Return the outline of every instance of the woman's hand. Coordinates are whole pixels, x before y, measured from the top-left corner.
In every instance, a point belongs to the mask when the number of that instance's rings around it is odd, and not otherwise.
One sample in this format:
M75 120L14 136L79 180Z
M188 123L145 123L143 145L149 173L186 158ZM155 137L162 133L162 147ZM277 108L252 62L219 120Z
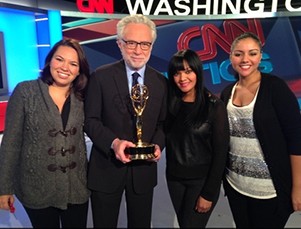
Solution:
M1 195L0 198L0 209L6 210L10 210L10 207L13 206L15 199L14 201L14 196L12 195Z
M195 209L198 213L204 213L208 212L211 208L212 206L212 202L207 200L200 196L199 196Z

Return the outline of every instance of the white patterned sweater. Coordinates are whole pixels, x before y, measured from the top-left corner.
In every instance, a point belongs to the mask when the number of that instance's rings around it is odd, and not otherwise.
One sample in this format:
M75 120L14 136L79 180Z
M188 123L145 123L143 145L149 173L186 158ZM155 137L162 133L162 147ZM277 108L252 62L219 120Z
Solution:
M270 174L269 170L263 156L262 150L257 137L253 121L253 113L254 105L257 97L258 89L252 102L245 106L240 107L233 105L232 99L236 87L234 85L229 102L227 106L230 129L230 149L227 167L226 179L235 190L244 195L259 199L267 199L275 197L276 193Z

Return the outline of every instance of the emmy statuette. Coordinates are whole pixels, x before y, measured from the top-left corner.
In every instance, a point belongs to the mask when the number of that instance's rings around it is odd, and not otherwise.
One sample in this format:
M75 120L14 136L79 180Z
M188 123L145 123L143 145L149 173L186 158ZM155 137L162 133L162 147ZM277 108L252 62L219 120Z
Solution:
M137 84L132 87L131 92L131 97L132 105L134 109L136 116L136 126L137 140L139 140L135 143L136 147L130 147L128 151L130 155L131 160L144 160L151 159L155 158L154 154L154 149L155 145L154 144L150 144L142 141L142 129L143 123L142 118L142 114L146 106L146 103L148 99L149 95L148 89L145 85L139 84Z

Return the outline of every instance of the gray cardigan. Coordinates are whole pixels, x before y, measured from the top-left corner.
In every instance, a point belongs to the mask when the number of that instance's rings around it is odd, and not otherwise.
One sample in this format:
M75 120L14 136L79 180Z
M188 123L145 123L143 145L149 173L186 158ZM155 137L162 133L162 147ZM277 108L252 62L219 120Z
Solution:
M66 209L68 203L75 204L80 204L88 201L90 193L87 187L87 180L86 176L87 164L87 155L83 127L84 118L83 107L83 102L78 100L71 92L71 98L70 111L65 131L63 129L62 118L48 91L48 85L39 80L26 81L18 84L10 97L6 113L5 129L2 140L0 151L0 195L9 194L15 194L22 204L27 207L35 209L50 207L56 207L62 209Z

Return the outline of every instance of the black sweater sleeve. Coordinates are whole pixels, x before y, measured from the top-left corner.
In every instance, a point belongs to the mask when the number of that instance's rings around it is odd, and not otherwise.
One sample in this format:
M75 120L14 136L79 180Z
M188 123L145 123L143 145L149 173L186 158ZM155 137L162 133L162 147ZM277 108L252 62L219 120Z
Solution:
M211 140L212 150L212 160L206 182L202 191L200 195L204 198L208 200L213 200L219 193L222 179L226 163L228 151L229 143L229 124L226 109L224 104L221 100L217 100L214 106L212 124L212 136Z

